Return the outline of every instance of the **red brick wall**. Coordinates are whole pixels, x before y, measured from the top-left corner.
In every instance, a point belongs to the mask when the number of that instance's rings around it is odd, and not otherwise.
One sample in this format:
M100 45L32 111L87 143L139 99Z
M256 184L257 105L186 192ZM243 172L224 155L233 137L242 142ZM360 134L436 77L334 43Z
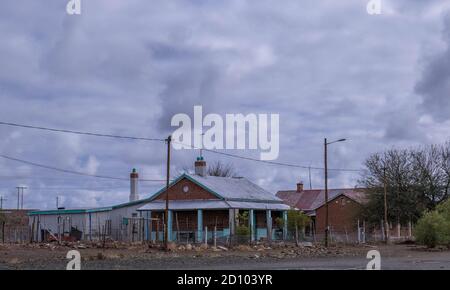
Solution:
M182 200L203 199L219 199L217 197L196 184L187 179L183 179L169 189L169 200ZM158 200L165 199L166 194L164 193L156 198ZM189 187L189 190L186 194L183 190L184 185Z
M341 196L329 202L328 206L329 208L329 224L331 231L336 233L343 234L347 231L349 233L357 231L357 220L359 215L362 208L361 205L345 196ZM316 210L316 233L320 235L325 232L325 226L326 208L327 207L323 206Z

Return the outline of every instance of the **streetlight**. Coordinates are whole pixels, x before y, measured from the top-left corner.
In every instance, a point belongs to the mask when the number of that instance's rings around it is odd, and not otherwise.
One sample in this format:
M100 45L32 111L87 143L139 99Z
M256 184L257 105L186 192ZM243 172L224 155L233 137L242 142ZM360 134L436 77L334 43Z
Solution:
M327 154L327 146L334 143L347 141L345 140L347 139L341 139L330 142L327 142L327 138L325 138L324 141L324 157L325 185L325 207L326 211L325 222L325 247L328 247L329 226L329 217L328 198L328 175Z

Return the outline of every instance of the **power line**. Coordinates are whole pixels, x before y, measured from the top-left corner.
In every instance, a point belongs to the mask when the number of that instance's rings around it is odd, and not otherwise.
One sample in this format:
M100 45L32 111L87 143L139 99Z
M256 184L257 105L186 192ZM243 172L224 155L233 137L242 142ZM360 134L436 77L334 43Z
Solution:
M86 132L70 130L63 129L59 129L44 127L28 125L13 123L0 121L0 125L3 125L17 127L32 129L42 130L56 132L75 134L80 135L84 135L100 137L114 138L123 139L139 140L146 141L155 141L164 142L165 140L166 139L141 137L127 136L108 134L99 133L91 132Z
M41 164L25 160L12 157L1 154L0 153L0 157L5 159L14 161L38 167L47 169L66 173L79 175L84 176L99 178L106 179L121 180L125 180L129 181L129 179L128 178L116 177L101 175L90 174L71 170L63 169L51 166ZM163 182L166 180L152 179L140 179L140 181L159 182Z
M27 189L38 190L44 190L48 191L53 190L63 191L80 190L101 190L116 189L120 189L129 188L127 187L30 187Z
M135 140L152 141L166 142L168 139L125 136L108 134L78 131L37 126L29 125L7 122L0 121L0 125L19 127L31 129L50 131L54 132L67 133L92 136ZM221 152L215 150L200 148L190 145L178 142L172 140L172 142L177 144L189 147L196 150L200 150L228 157L250 161L263 163L273 165L289 167L294 168L298 168L311 170L325 170L321 167L314 167L296 164L256 159L256 158L247 157L229 153ZM358 169L334 168L328 168L329 171L357 172L363 171L364 170Z
M280 162L266 160L262 160L254 158L227 153L209 149L201 149L204 151L212 153L226 156L234 158L242 159L250 161L265 163L267 164L283 166L297 168L306 169L311 170L309 169L318 170L324 170L324 168L320 167L314 167L295 164L292 164ZM363 170L359 169L353 169L337 168L327 169L330 171L340 171L355 172L359 172ZM193 149L200 149L194 146L174 141L171 141L174 143L190 147Z

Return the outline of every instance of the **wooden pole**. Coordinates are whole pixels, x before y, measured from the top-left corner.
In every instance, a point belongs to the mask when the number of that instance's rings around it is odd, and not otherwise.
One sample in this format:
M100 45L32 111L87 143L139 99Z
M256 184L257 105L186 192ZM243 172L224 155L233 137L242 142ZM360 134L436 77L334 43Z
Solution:
M324 140L324 164L325 194L325 242L324 240L325 247L328 247L329 223L329 216L328 195L328 172L327 151L327 147L328 143L326 137Z
M166 141L167 141L167 159L166 186L166 194L165 215L165 224L164 239L165 249L168 250L168 234L169 208L169 197L170 167L170 152L171 140L171 136L169 135Z
M385 227L384 225L385 231L385 235L384 233L386 243L390 242L389 241L389 229L388 218L387 199L387 184L386 171L386 167L384 167L383 170L383 174L384 192L384 215Z
M180 240L180 231L178 217L178 213L176 213L175 216L176 221L177 233L176 238L177 236L177 242L181 241Z

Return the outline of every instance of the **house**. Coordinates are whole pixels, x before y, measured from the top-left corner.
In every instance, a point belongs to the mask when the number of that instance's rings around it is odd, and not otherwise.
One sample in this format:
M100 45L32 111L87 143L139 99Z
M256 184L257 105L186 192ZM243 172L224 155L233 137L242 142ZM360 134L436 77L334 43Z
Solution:
M283 239L287 231L275 222L287 219L287 211L289 207L280 199L243 177L226 177L206 176L206 162L200 157L195 163L195 174L183 174L169 184L169 222L168 226L169 240L182 240L201 242L206 236L210 238L214 235L218 238L226 239L237 234L241 225L249 226L251 240L258 240L262 238ZM142 216L163 221L163 215L166 205L166 189L164 188L150 198L150 201L138 209ZM153 222L148 229L152 239L157 239L155 235L160 236L161 227Z
M287 218L287 211L290 207L279 198L243 177L224 177L206 176L207 169L205 160L201 157L195 161L195 174L183 174L169 183L168 198L169 202L168 221L168 240L184 242L200 242L206 239L228 239L237 235L244 229L248 229L251 240L268 239L282 239L286 237L287 231L284 226ZM30 213L30 223L37 241L44 240L47 235L58 237L70 237L73 230L81 232L81 239L95 240L106 236L114 240L149 241L162 240L164 236L165 220L164 215L166 204L166 186L146 199L138 199L138 173L134 170L130 175L130 202L109 207L80 209L64 209L45 211L35 211Z
M40 241L57 238L73 240L72 233L76 232L80 234L74 239L93 240L97 240L104 236L116 240L131 240L138 239L141 233L137 229L138 208L148 201L148 199L139 199L138 174L134 168L130 175L130 189L129 202L107 207L93 208L84 208L68 209L62 208L54 210L32 211L28 213L29 217L29 225L33 234L33 241ZM133 226L128 226L128 220L133 220Z
M365 189L359 188L345 188L341 189L328 189L328 205L330 233L336 237L346 238L350 235L354 235L358 233L358 221L363 205L366 201L366 196ZM304 212L312 218L312 225L308 228L318 236L322 236L325 231L326 212L325 199L325 190L319 189L305 190L301 181L297 186L296 190L290 190L278 191L276 196L282 199L287 204ZM362 226L363 220L360 220Z

